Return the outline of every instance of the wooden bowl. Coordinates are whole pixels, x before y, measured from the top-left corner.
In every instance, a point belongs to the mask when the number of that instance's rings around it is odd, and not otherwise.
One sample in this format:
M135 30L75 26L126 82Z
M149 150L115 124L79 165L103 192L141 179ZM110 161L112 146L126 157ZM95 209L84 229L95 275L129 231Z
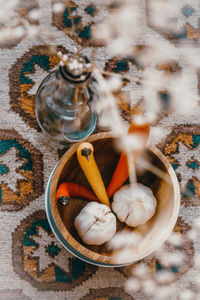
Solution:
M79 166L76 156L76 151L80 143L77 143L72 146L63 156L54 169L49 180L46 191L46 211L49 223L57 238L67 250L79 258L89 263L101 266L122 266L133 263L149 255L159 248L162 243L166 240L172 231L176 222L178 216L180 204L180 196L179 185L174 171L167 159L156 147L150 146L144 150L144 156L155 166L163 171L166 175L167 181L161 179L148 171L138 172L138 181L151 188L157 200L157 206L155 215L144 225L137 227L137 230L143 234L143 238L137 248L133 250L133 254L130 262L121 261L117 264L114 260L112 254L107 248L106 244L98 246L92 246L84 244L78 235L74 226L74 218L79 213L83 206L88 202L80 199L70 199L69 205L65 207L60 207L56 202L56 190L59 184L63 181L70 181L78 183L90 188L88 182ZM114 139L111 133L101 133L90 136L87 140L93 144L95 158L101 173L101 174L106 187L110 181L120 155L115 149L114 144ZM118 222L118 230L125 227L124 223ZM128 227L129 230L134 230L136 229Z

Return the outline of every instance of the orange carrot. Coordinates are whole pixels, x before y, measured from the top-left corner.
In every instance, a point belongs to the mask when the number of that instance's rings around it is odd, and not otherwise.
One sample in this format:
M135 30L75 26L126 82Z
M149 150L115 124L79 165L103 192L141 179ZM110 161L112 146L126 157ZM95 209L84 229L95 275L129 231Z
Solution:
M150 124L148 122L144 122L140 124L136 122L135 123L134 119L130 125L128 132L130 134L140 134L144 135L143 138L144 136L145 144L147 140L149 135L150 129Z
M113 195L124 183L128 178L129 176L129 170L128 165L127 156L125 152L122 152L119 161L115 170L112 178L107 188L107 193L109 198L113 196ZM134 153L134 161L136 161L140 158L148 138L150 130L150 124L147 122L138 123L138 122L133 120L129 128L128 133L129 134L133 134L140 135L141 138L143 138L143 148L139 151Z
M56 201L57 201L62 205L67 205L71 196L73 197L77 197L85 199L89 201L95 201L99 202L99 201L96 196L92 191L85 187L79 184L71 182L64 182L59 185L59 186L56 193Z

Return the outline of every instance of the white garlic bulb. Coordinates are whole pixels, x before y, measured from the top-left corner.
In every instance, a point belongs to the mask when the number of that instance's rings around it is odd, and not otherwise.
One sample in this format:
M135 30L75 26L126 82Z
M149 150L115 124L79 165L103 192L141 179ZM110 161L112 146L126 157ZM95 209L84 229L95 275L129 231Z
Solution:
M126 185L124 186L114 194L113 199L112 208L114 212L117 216L120 221L125 223L130 226L134 227L145 224L154 214L156 209L157 202L150 188L147 187L141 184L137 184L135 185Z
M115 215L111 212L110 208L106 205L95 202L90 202L84 207L76 217L74 224L77 231L79 235L84 242L89 245L100 245L106 242L112 238L116 231L116 219Z

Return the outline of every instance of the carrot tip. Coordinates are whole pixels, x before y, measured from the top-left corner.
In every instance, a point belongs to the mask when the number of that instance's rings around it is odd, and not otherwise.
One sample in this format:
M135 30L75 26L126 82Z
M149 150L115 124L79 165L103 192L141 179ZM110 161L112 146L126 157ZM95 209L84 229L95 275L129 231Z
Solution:
M63 206L65 206L69 204L69 198L66 196L62 196L58 198L58 203L62 205Z

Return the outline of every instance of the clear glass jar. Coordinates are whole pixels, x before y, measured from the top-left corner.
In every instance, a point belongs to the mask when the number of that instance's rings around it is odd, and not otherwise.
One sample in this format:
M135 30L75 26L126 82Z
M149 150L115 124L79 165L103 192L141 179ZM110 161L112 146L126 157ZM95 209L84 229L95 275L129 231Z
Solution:
M35 106L35 112L38 123L44 132L54 140L61 144L65 144L67 142L74 142L79 141L87 137L94 131L96 124L96 115L91 110L89 102L94 99L97 95L95 87L96 81L91 75L91 73L86 71L85 65L89 64L87 59L76 55L71 55L66 64L59 67L59 69L51 73L44 79L39 88L36 95Z

